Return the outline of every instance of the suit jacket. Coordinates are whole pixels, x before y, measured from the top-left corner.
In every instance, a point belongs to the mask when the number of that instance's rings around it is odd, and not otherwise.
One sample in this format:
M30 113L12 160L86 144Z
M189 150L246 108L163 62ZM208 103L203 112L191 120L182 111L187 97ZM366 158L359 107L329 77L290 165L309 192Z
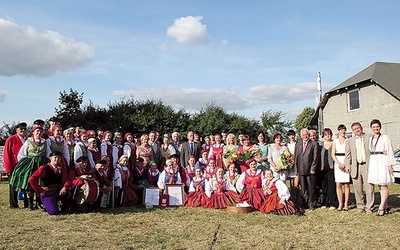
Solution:
M300 175L310 175L311 170L312 171L317 172L318 170L318 163L320 158L318 152L319 152L318 148L319 146L318 142L310 140L309 141L308 139L306 148L304 152L303 151L303 141L297 142L295 146L294 159L294 172L299 174Z
M12 173L13 169L14 169L18 162L17 156L21 147L23 146L23 144L21 140L17 134L14 134L6 139L4 147L3 156L3 160L5 168L7 173Z
M150 140L149 143L152 148L152 158L155 162L157 165L157 167L160 167L162 158L161 152L161 148L160 144L156 141L155 141L152 146Z
M352 178L357 178L359 173L357 158L356 144L356 140L354 136L346 140L345 149L345 165L346 170L350 170L350 174ZM370 154L369 145L369 139L370 135L364 134L362 136L363 141L363 145L365 153L365 165L362 165L366 167L368 173L369 161Z
M180 160L180 165L184 168L186 168L188 161L189 156L192 155L190 152L190 142L185 142L181 145ZM193 142L193 155L195 157L195 161L197 162L200 156L201 149L201 145L199 143L195 142Z

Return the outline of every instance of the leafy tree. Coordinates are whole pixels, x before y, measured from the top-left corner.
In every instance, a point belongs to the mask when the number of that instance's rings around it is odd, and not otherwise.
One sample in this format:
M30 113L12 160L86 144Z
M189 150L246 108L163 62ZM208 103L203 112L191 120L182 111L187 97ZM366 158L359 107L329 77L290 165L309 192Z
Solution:
M266 133L268 140L271 140L274 134L276 133L280 133L283 135L285 135L289 129L293 126L293 122L289 120L286 116L282 111L273 110L269 109L271 110L264 111L262 112L261 117L261 122L263 131Z
M64 127L66 127L72 124L81 122L80 117L81 119L82 112L81 107L80 107L83 102L83 95L84 93L79 94L78 91L74 90L71 88L69 93L68 94L65 90L61 92L60 93L59 102L60 104L58 108L55 108L56 116L60 121L60 124Z
M231 122L230 118L225 109L219 106L215 105L215 103L209 103L205 108L201 108L198 112L193 115L191 125L189 129L198 131L202 135L208 135L214 131L220 131L224 128Z
M313 129L317 130L317 127L314 125L310 126L309 123L315 112L315 109L310 107L305 107L301 113L297 116L294 126L297 132L301 132L299 131L304 128Z

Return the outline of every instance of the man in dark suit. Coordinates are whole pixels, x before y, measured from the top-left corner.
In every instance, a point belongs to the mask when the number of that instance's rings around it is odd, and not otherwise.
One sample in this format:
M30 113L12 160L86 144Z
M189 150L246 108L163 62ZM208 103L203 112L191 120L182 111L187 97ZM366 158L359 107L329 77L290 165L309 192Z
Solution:
M183 168L186 168L186 166L188 163L189 156L194 156L197 163L198 158L199 160L201 149L201 145L198 143L194 141L194 133L193 131L189 131L187 135L187 137L188 141L183 143L181 147L180 158L180 163Z
M299 175L302 196L307 205L310 210L314 210L316 206L316 176L318 161L318 143L309 139L310 134L308 129L301 129L301 135L302 141L296 143L295 147L294 158L294 172Z
M161 162L162 158L161 153L161 148L159 142L155 139L157 138L156 133L155 131L151 131L149 134L149 144L152 148L152 158L155 162L158 168L162 167L161 166Z
M14 169L18 162L17 156L19 151L26 139L27 131L27 124L24 122L20 122L22 123L17 124L15 128L17 133L11 136L6 139L4 149L3 156L3 160L7 175L10 177ZM18 208L18 204L17 193L16 188L9 184L9 194L10 208ZM27 206L27 204L24 205Z

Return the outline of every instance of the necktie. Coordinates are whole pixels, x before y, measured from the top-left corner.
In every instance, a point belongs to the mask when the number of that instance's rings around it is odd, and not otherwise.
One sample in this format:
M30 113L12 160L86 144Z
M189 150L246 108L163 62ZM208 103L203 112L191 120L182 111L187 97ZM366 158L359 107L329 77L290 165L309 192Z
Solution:
M190 142L190 155L194 156L192 155L194 155L194 151L193 142Z
M303 153L304 153L306 149L307 143L305 140L303 143Z
M356 140L356 148L357 158L357 162L360 163L362 162L362 142L361 138L357 139Z

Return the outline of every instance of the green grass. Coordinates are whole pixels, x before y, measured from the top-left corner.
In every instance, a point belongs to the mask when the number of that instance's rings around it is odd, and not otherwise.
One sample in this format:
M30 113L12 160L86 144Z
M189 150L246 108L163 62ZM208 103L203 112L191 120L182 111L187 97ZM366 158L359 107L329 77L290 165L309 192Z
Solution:
M29 211L25 209L12 210L8 208L8 184L1 182L0 187L0 249L209 249L216 235L216 239L213 245L213 249L378 249L399 249L400 215L400 184L394 184L390 186L389 206L392 208L389 214L382 217L356 213L353 196L351 210L347 212L331 211L319 208L312 212L306 211L306 216L279 216L262 214L258 212L243 214L227 214L225 210L219 210L180 208L155 209L149 210L138 208L127 208L109 209L95 213L51 216L41 211ZM380 199L378 191L376 197L376 204Z

